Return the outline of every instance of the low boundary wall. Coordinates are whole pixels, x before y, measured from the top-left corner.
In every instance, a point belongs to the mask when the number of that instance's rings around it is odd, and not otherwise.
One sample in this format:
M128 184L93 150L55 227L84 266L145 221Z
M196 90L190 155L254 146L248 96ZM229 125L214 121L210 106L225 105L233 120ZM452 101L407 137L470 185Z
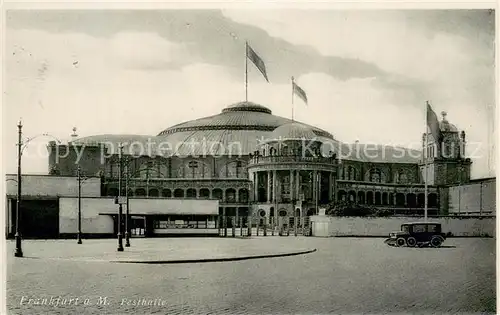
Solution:
M399 231L402 223L420 222L424 221L424 217L341 217L314 216L311 217L312 225L312 235L322 237L349 236L376 237L387 237L391 231ZM472 236L481 237L494 237L496 234L496 217L491 216L489 217L436 217L428 218L427 221L441 223L443 232L450 233L454 236L468 237Z

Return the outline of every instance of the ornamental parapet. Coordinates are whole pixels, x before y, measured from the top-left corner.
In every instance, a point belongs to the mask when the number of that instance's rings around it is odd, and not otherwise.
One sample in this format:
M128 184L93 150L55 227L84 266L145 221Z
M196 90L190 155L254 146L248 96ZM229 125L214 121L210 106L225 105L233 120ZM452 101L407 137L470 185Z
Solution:
M338 164L338 160L333 157L313 157L298 155L293 155L281 156L275 155L277 156L254 156L249 160L248 165L249 167L256 166L274 164L292 164L296 163L317 164L324 164L334 166Z
M363 182L355 181L351 181L337 180L337 190L372 190L394 192L408 192L406 193L415 192L425 192L425 184L407 184L385 183ZM439 189L435 186L431 186L429 185L427 189L429 193L437 193Z
M190 179L168 178L156 178L144 179L132 178L128 180L128 185L131 187L143 187L171 189L180 188L188 189L189 188L220 188L224 189L229 188L244 188L251 189L251 183L248 179L236 178L198 178ZM118 187L118 179L109 179L104 182L110 187ZM122 185L125 186L125 179L122 179Z

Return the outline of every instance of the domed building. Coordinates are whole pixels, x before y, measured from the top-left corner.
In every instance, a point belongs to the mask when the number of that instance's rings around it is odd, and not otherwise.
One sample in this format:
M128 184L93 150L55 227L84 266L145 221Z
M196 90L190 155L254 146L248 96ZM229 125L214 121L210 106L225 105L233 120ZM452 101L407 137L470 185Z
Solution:
M439 125L444 137L437 142L432 140L430 134L427 149L422 140L422 150L418 150L380 145L371 146L358 143L346 144L336 139L329 132L313 126L275 115L265 106L249 102L241 102L226 107L218 114L181 123L161 131L156 135L97 135L73 139L66 144L49 143L49 167L51 176L76 176L79 168L80 175L100 177L100 197L125 196L142 199L205 200L219 200L217 226L248 226L248 220L257 225L305 226L309 216L317 213L319 208L338 200L350 201L359 205L389 209L396 214L423 214L425 197L424 180L426 166L427 171L429 215L446 212L447 195L440 193L440 187L469 181L471 161L462 157L465 146L465 135L443 117ZM154 215L144 215L144 225L158 227L162 220ZM429 154L428 163L423 163L422 152Z

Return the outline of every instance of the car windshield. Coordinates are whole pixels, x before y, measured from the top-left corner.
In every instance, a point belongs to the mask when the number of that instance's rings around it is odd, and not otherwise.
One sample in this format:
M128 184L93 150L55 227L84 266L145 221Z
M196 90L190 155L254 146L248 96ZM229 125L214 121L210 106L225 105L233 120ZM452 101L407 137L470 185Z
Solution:
M409 226L407 225L402 225L401 229L403 233L404 232L409 232Z

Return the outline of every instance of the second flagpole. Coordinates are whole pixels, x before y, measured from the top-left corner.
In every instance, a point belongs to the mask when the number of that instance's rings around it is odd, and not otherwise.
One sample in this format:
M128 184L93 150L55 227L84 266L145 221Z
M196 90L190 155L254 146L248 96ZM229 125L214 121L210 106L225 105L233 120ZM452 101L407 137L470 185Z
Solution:
M428 211L428 161L427 163L428 157L428 127L427 114L429 103L427 100L426 105L425 116L426 118L425 129L424 138L425 136L424 143L424 150L423 154L424 160L424 220L427 221Z
M294 121L294 78L293 76L291 77L292 87L291 103L292 107L292 121Z

